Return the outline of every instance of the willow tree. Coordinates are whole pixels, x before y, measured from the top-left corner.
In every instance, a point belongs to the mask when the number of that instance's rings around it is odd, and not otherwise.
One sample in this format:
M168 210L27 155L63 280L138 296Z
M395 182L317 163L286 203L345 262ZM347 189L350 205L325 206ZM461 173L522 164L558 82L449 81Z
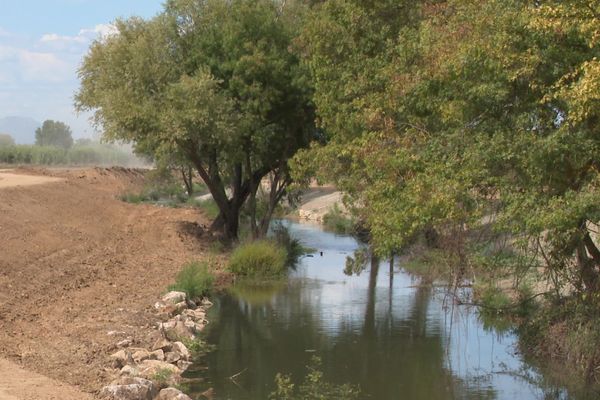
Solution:
M494 214L497 230L523 240L523 250L547 264L547 272L569 279L581 294L600 291L600 253L592 236L600 219L599 186L598 75L598 19L600 4L596 1L548 1L542 6L518 0L411 2L332 0L314 7L301 40L315 83L315 101L321 123L329 135L329 144L298 156L296 170L310 172L318 169L310 160L318 158L324 177L335 181L353 197L359 214L371 230L374 246L384 255L407 244L413 235L432 225L451 232L450 239L464 238L465 229L478 227Z
M314 132L310 87L307 76L296 55L290 49L301 19L302 7L292 2L236 0L232 1L210 0L206 1L168 0L163 12L150 20L134 18L115 22L118 33L93 44L80 69L81 88L76 96L76 104L79 110L93 110L95 123L102 128L107 139L133 142L138 150L155 156L182 159L192 165L209 189L220 211L213 227L222 230L226 237L234 240L238 234L240 210L246 201L253 198L263 178L270 174L274 177L272 202L280 200L290 182L286 161L307 144Z

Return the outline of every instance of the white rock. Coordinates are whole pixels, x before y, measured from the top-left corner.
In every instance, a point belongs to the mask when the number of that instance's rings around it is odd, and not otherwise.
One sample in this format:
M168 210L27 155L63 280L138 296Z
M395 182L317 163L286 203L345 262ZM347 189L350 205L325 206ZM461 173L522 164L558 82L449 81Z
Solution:
M156 400L192 400L191 398L180 391L174 388L167 388L162 390L161 390Z
M162 361L166 360L165 359L165 354L163 350L161 349L157 349L159 350L154 351L151 353L150 354L150 359Z
M203 298L201 302L201 303L204 307L208 308L213 306L213 303L208 300L207 298Z
M128 376L135 377L139 375L139 370L133 366L127 365L120 370L120 375L124 376Z
M188 361L191 359L191 354L187 347L181 342L174 342L173 345L173 351L179 353L181 359Z
M181 313L188 308L188 306L186 302L184 301L176 304L175 303L175 308L174 312L175 314L179 314Z
M110 355L110 359L112 360L112 363L115 368L121 368L124 366L133 362L133 360L129 351L125 350L120 350Z
M205 317L206 313L204 310L198 308L194 310L190 309L184 310L182 313L183 316L191 319L197 322L205 321Z
M162 296L161 300L165 303L175 305L178 303L185 302L186 298L186 294L183 292L172 291Z
M117 343L116 346L120 348L125 348L131 346L132 342L132 340L131 338L127 338Z
M161 350L166 352L167 351L171 351L172 345L172 343L166 339L165 338L161 338L155 342L152 348L152 350Z
M157 395L157 389L153 382L148 380L136 377L124 377L110 385L104 387L100 393L100 398L108 400L151 400Z
M175 364L181 359L181 355L177 352L169 352L165 354L165 361L171 364Z
M140 362L151 358L151 354L148 350L142 349L143 350L139 350L132 354L132 357L135 362L138 363Z
M189 361L181 360L180 359L177 363L177 367L182 371L186 371L193 363Z
M173 340L190 339L194 339L195 337L194 331L191 327L186 326L184 322L180 320L173 320L162 324L160 329L163 331L166 338Z
M153 378L157 373L161 373L167 371L176 379L181 373L178 367L164 361L152 360L144 360L139 366L140 376L147 378Z

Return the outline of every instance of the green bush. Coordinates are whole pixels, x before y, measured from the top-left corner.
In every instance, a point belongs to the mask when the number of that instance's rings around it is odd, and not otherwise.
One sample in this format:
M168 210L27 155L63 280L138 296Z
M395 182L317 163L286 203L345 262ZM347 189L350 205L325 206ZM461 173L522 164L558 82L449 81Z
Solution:
M479 296L482 309L482 313L502 314L508 312L513 305L513 303L506 293L498 287L488 286L480 289L476 287L476 292L481 292L475 294Z
M183 266L181 271L177 274L175 284L170 286L168 290L173 290L185 292L190 299L196 299L208 295L212 288L214 277L209 271L207 263L191 262Z
M334 232L338 234L351 234L355 232L354 226L354 222L349 218L342 212L337 204L333 204L335 205L323 216L323 225L326 230Z
M289 266L295 266L300 258L302 256L312 250L303 246L300 240L291 236L288 229L280 223L274 225L272 232L273 239L278 245L286 250L287 256L286 264Z
M235 249L230 258L229 265L229 269L232 273L245 276L275 276L280 275L285 271L286 263L288 256L286 250L275 243L267 240L260 240L241 245Z

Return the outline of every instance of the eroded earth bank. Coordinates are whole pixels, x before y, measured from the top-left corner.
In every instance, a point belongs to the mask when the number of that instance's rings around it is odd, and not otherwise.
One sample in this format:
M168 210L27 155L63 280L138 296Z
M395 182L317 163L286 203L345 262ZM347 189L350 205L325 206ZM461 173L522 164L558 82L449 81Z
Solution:
M116 351L115 344L120 338L132 337L132 345L140 347L152 346L150 333L156 327L156 315L153 306L185 262L204 258L206 247L201 228L208 223L197 210L126 204L118 199L119 194L143 184L143 172L134 170L97 168L80 170L17 169L10 172L13 184L0 187L0 323L0 399L81 399L97 397L100 389L112 379L114 372L111 368L109 355ZM24 185L15 184L14 175L38 176L57 178L47 182L42 179L23 178Z

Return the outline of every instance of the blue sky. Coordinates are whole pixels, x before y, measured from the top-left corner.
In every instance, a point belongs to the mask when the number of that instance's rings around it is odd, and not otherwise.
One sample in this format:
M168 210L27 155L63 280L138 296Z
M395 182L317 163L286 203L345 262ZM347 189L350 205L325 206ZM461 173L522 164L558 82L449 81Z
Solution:
M87 115L77 116L73 108L73 96L79 85L76 71L92 40L99 36L110 33L112 21L119 17L138 16L149 18L157 14L162 8L163 0L0 0L0 118L8 116L23 116L33 118L41 122L46 119L60 120L71 126L75 137L91 136L94 130L89 124Z

